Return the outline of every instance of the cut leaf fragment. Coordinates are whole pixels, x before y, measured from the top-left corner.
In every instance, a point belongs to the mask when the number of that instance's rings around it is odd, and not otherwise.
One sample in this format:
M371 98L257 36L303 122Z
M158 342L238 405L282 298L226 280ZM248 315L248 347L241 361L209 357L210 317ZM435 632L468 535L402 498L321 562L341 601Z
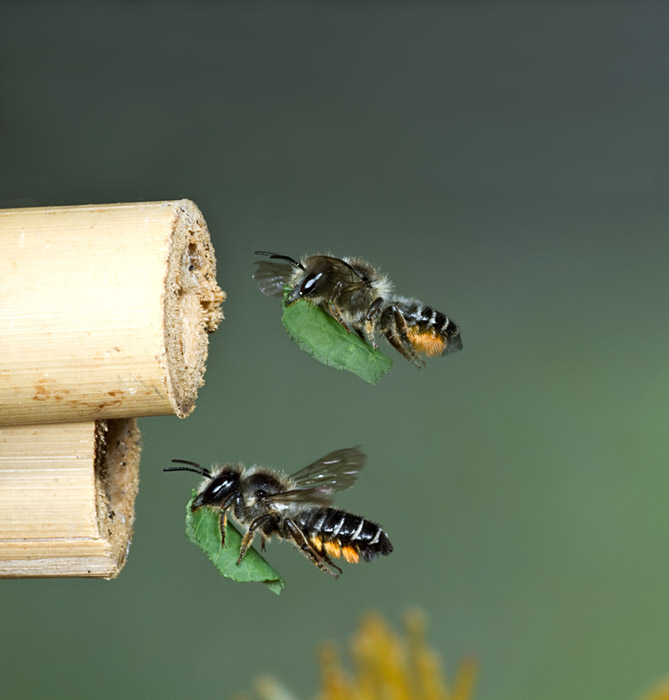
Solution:
M392 365L392 360L379 351L374 349L355 333L349 332L324 310L303 298L288 306L284 304L282 322L291 339L304 351L323 364L337 369L350 371L371 384L376 384Z
M250 548L238 567L236 563L239 553L242 538L237 529L228 521L226 528L225 547L221 547L218 511L204 506L193 512L190 507L198 492L194 491L186 507L186 534L189 540L200 547L224 577L240 582L263 582L275 593L279 595L284 585L284 581L254 548Z

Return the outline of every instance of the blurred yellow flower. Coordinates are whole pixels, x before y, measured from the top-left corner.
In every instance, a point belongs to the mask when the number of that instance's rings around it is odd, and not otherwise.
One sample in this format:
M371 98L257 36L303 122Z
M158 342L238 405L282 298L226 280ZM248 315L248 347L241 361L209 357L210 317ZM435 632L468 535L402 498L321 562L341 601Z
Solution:
M427 646L425 638L425 616L415 610L405 617L405 632L403 636L395 634L381 616L371 613L364 617L352 641L351 652L354 669L351 673L345 670L335 647L330 644L324 645L319 653L322 671L322 687L314 700L472 700L477 665L472 658L465 659L458 668L451 686L446 683L437 654ZM261 678L256 685L256 691L261 700L298 700L298 698L272 678ZM669 680L665 680L640 699L642 700L669 700ZM237 700L249 700L240 696Z
M665 681L656 687L648 694L643 697L642 700L669 700L669 681Z
M463 661L457 671L452 686L447 685L437 654L428 647L425 638L425 617L417 611L406 615L404 637L395 634L384 620L378 614L369 614L364 617L352 643L351 652L354 668L353 672L346 672L334 646L326 645L321 649L322 686L316 700L471 700L474 685L476 666L472 658ZM294 696L272 679L264 678L259 681L256 689L262 700L297 700Z

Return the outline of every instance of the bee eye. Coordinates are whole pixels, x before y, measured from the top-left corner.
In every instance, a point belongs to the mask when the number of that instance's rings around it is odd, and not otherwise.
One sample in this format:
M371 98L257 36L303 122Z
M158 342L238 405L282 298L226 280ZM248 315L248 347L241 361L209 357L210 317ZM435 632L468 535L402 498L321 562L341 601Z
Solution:
M262 489L258 489L255 494L257 499L263 499L267 496L267 492L266 491Z
M302 283L300 291L303 296L308 295L314 292L316 287L316 284L323 274L321 271L315 274L313 273L307 276Z
M211 491L212 495L216 496L217 495L222 491L226 489L229 485L224 482L222 482L212 487Z
M208 493L210 497L216 498L225 495L231 491L235 484L234 478L225 474L221 474L214 480L208 488Z

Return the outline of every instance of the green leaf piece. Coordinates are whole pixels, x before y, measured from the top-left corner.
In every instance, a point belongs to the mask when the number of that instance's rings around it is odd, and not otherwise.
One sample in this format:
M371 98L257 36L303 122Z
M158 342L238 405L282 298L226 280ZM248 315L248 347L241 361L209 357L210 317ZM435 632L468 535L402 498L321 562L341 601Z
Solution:
M339 323L322 309L305 299L301 299L288 306L284 304L282 322L291 339L304 351L323 364L337 369L350 371L371 384L376 384L392 365L392 360L366 343L356 333L350 333Z
M228 521L226 528L225 548L221 547L218 511L204 506L193 512L190 507L198 492L194 491L186 509L186 534L189 540L200 547L224 577L240 582L263 582L275 593L279 595L284 585L284 581L255 549L250 548L238 567L236 563L239 553L242 537L238 530Z

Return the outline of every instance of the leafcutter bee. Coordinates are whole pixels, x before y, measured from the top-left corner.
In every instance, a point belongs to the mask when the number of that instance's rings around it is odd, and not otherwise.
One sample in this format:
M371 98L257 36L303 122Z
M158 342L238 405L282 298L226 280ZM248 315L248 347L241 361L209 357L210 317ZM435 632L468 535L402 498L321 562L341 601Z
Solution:
M176 459L171 461L186 466L168 467L163 471L191 471L205 477L191 507L193 511L203 507L209 507L219 510L221 540L224 547L228 512L247 529L241 543L237 564L241 563L257 531L262 538L262 550L266 540L273 536L292 541L305 556L323 571L337 578L342 571L331 559L342 557L349 562L372 561L379 555L387 555L394 549L387 535L379 525L362 517L331 507L333 494L351 487L364 465L365 456L358 448L348 448L332 452L289 477L267 468L228 463L211 471L193 462Z
M350 332L355 332L367 343L376 349L375 332L382 334L401 355L418 367L423 367L425 363L421 355L429 357L451 353L461 349L462 343L459 329L455 322L441 312L415 299L396 295L391 281L365 260L353 257L338 258L327 255L304 256L299 262L289 256L263 251L254 252L274 260L256 262L257 268L254 277L264 295L272 297L285 297L285 304L289 305L300 299L306 299L322 308Z

